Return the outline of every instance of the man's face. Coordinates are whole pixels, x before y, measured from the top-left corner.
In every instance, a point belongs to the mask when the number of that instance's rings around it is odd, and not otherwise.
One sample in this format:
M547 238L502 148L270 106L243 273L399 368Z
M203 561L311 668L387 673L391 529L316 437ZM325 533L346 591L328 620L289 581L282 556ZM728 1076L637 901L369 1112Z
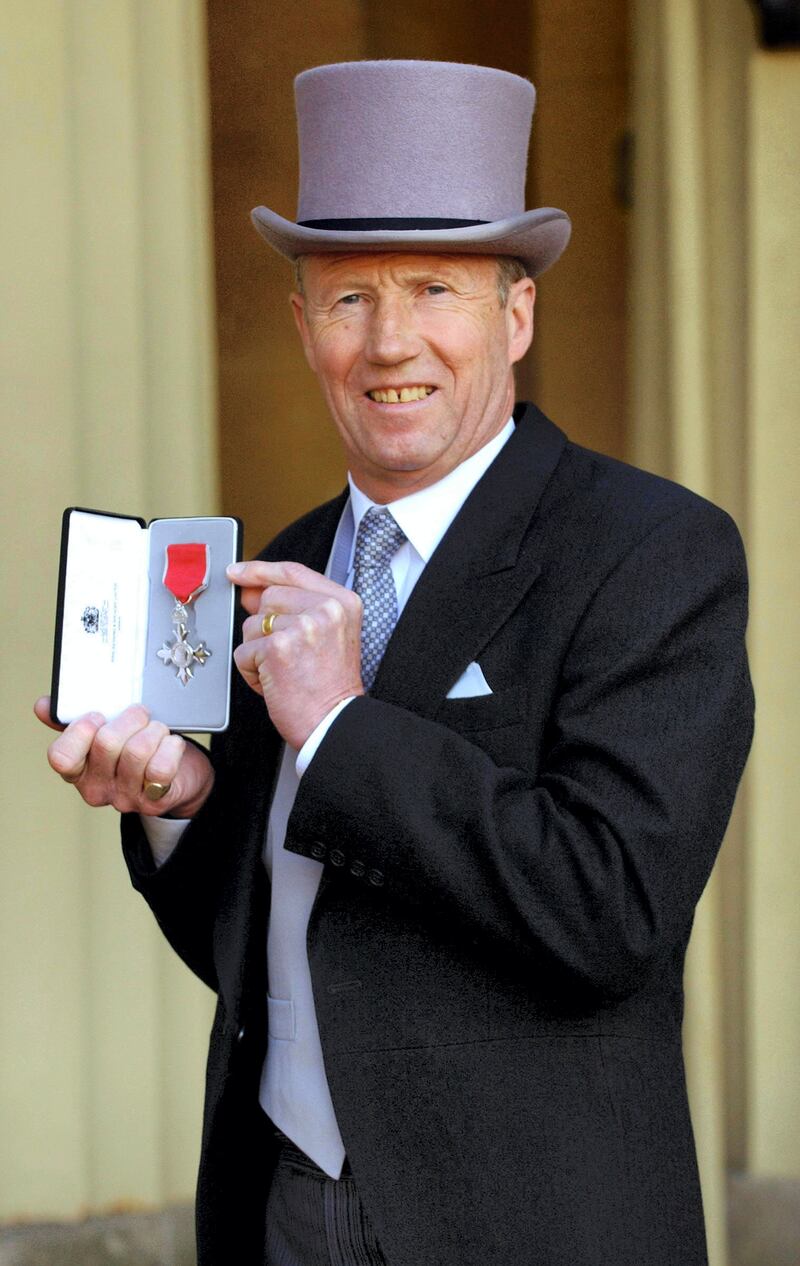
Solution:
M534 286L529 278L513 283L505 308L498 298L496 261L489 257L390 253L305 257L302 295L292 295L292 304L308 361L319 379L330 411L345 446L349 467L358 486L376 501L384 503L434 483L488 442L506 423L514 404L513 366L531 342Z

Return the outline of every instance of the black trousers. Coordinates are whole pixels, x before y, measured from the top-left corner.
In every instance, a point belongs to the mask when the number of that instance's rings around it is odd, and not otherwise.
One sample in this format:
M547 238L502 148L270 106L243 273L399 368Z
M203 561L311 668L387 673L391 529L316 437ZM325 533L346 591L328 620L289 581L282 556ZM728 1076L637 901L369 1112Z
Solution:
M281 1150L268 1195L266 1219L265 1266L388 1266L363 1207L347 1160L340 1180L332 1179L290 1141L278 1132Z

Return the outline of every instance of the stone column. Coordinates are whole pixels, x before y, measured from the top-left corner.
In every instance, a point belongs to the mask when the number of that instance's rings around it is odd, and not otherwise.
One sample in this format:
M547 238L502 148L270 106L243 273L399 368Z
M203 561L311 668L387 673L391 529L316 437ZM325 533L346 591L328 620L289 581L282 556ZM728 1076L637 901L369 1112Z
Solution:
M751 650L757 697L757 730L750 770L748 969L750 1001L748 1035L748 1166L755 1175L800 1178L800 1002L796 970L800 961L800 851L798 847L800 735L798 560L800 553L800 500L798 496L798 420L800 416L800 175L797 158L797 137L800 130L800 51L756 53L751 64L749 194L750 225L749 306L748 508L752 581Z

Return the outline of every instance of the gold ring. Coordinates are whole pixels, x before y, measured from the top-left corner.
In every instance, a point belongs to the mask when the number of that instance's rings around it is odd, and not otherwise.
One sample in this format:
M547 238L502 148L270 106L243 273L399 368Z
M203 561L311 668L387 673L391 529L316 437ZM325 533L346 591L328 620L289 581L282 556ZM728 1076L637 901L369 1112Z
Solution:
M277 612L267 612L263 617L261 627L263 636L270 636L273 631L274 622L277 616Z
M152 802L156 802L163 798L170 790L171 784L165 784L155 781L147 781L144 783L143 790L144 796Z

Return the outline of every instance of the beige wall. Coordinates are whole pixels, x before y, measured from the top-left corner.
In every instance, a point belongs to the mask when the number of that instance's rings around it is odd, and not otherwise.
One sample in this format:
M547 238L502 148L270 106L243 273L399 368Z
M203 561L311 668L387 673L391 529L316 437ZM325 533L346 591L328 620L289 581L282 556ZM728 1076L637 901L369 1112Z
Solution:
M2 588L5 616L0 681L6 720L0 744L2 843L0 855L0 1219L68 1217L90 1208L157 1203L192 1193L199 1136L199 1107L210 998L169 953L143 904L129 888L119 853L117 815L88 809L45 766L46 732L31 715L32 701L49 687L60 515L70 503L138 514L209 512L215 508L212 318L205 124L205 60L202 6L194 0L8 0L0 7L1 89L3 96L2 261L7 290L0 314L2 417Z
M756 1174L800 1177L800 856L796 827L800 818L800 699L798 569L800 554L800 445L798 427L800 416L800 171L797 142L800 131L800 53L757 53L751 60L748 79L749 125L748 193L750 242L748 274L748 513L753 615L751 635L752 660L758 700L758 732L750 767L746 954L748 991L747 1064L747 1166Z

